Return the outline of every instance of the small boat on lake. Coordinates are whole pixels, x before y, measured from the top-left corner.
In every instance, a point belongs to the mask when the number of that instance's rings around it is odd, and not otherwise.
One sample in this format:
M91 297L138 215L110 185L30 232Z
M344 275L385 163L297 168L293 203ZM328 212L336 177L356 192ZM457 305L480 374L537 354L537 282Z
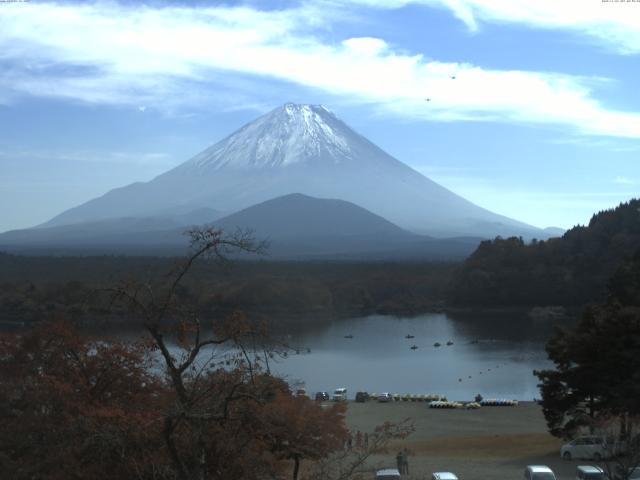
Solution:
M416 336L409 334L407 334L405 337L405 338L410 339L416 338L414 337Z
M418 348L418 346L414 345L413 345L409 348L413 350L419 349Z
M435 342L433 346L435 347L439 347L442 345L438 342Z

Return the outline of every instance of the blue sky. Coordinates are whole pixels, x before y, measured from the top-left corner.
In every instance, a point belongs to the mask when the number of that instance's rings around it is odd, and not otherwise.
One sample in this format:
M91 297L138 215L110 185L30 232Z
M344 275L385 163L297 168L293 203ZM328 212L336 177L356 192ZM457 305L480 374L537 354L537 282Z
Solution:
M310 0L306 1L188 2L46 2L0 3L0 231L37 225L66 209L130 182L147 180L184 161L247 122L285 102L322 103L357 130L397 158L459 194L488 209L539 226L569 227L589 220L591 214L637 195L640 191L640 2L605 2L598 0Z

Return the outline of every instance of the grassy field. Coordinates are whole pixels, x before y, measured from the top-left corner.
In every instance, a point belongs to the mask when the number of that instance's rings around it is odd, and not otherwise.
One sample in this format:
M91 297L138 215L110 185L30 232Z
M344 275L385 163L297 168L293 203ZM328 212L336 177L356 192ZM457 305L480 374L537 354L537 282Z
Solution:
M429 409L428 404L407 402L381 403L374 402L362 403L349 402L347 414L347 424L351 431L372 432L376 425L387 421L398 422L410 417L415 427L415 432L407 438L392 445L386 454L374 456L367 467L371 470L371 479L376 468L395 467L395 453L405 447L409 453L409 479L430 479L433 471L453 471L462 480L522 479L526 465L537 464L549 465L560 480L574 479L577 464L591 464L587 461L564 461L560 459L559 452L562 441L548 434L541 408L533 402L522 402L516 407L483 407L477 410L457 410Z

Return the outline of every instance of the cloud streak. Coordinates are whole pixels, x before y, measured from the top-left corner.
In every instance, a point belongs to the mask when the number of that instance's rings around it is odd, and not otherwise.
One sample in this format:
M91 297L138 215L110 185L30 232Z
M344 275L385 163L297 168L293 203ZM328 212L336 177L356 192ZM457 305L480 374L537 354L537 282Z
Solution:
M342 0L343 4L362 5L379 8L396 9L411 4L415 4L448 9L472 31L478 31L483 23L512 23L524 25L529 27L569 31L588 38L620 54L640 54L640 2L590 0Z
M138 105L200 105L225 95L249 96L248 87L238 93L229 78L237 75L257 79L274 79L312 88L353 101L380 107L387 112L415 119L438 121L470 120L562 125L580 134L640 138L640 113L609 110L593 97L591 85L601 79L576 77L559 73L485 69L475 64L431 61L419 53L407 53L374 36L323 41L319 33L336 21L334 12L315 3L285 10L262 11L246 7L152 7L111 3L80 4L20 3L3 5L0 11L0 63L10 66L0 74L0 88L16 95L54 96L96 103ZM459 0L423 0L428 4L440 3L460 10L456 13L472 27L482 8L507 6L503 1ZM396 7L409 2L395 1Z

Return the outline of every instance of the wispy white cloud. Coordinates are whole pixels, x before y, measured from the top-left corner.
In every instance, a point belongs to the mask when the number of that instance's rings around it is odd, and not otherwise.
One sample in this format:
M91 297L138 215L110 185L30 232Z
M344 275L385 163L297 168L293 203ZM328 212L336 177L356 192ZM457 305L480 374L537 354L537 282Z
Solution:
M154 8L132 4L102 3L81 4L21 3L4 5L0 10L0 61L12 66L0 72L0 89L16 94L57 96L91 102L128 104L135 108L141 105L200 105L220 96L220 85L227 86L224 95L251 95L246 91L237 93L229 78L234 75L260 79L277 79L316 89L354 101L375 105L389 112L409 118L442 121L475 120L564 125L579 133L617 137L640 138L640 113L608 109L593 96L592 84L603 80L565 75L560 73L486 69L468 63L440 62L397 49L376 37L351 38L323 41L317 33L335 21L336 11L317 3L284 10L262 11L246 7L168 7ZM502 0L441 0L442 4L454 9L471 26L481 8L508 8ZM514 2L515 15L528 4L528 11L545 16L526 2ZM388 4L401 5L407 1L391 0ZM430 5L437 0L423 0Z
M472 31L477 31L483 23L515 23L537 28L565 30L573 32L593 40L620 54L640 54L640 2L630 1L584 0L341 0L345 4L365 5L380 8L398 8L411 4L417 4L448 9Z
M605 150L611 152L631 152L640 151L640 144L632 139L594 137L572 136L568 136L566 137L556 138L549 140L549 143L560 145L567 145L581 147L591 149L595 148Z
M11 161L38 160L57 161L61 161L74 163L78 162L118 164L167 167L175 165L175 160L169 155L165 153L153 152L111 151L75 150L53 151L49 149L45 150L39 149L20 149L12 148L0 145L0 160Z
M614 178L613 182L620 185L631 186L638 184L638 182L634 180L627 177L622 176L618 176Z

